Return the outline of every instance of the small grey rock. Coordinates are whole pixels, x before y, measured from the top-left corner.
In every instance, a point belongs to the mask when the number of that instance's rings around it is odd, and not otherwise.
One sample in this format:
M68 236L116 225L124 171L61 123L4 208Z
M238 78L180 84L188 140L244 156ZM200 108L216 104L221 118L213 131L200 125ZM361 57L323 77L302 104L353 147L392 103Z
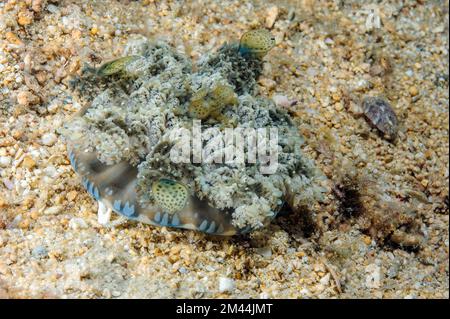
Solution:
M391 106L388 101L382 98L378 97L366 97L363 101L362 105L363 111L366 117L369 121L372 124L385 135L388 139L393 140L396 138L398 129L398 122L397 117Z
M32 256L39 259L43 258L47 256L48 252L46 248L42 246L36 246L32 251Z
M181 274L185 274L189 272L189 270L184 267L180 267L178 270Z

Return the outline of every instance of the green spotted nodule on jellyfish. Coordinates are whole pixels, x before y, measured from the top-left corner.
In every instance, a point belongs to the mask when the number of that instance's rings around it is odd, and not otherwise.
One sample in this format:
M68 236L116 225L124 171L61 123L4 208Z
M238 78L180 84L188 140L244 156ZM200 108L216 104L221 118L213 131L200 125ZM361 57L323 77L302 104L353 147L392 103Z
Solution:
M182 184L178 182L168 179L163 178L153 183L152 190L157 205L171 213L179 211L183 209L185 205L188 198L188 191L186 187Z
M194 118L201 119L205 119L210 116L217 117L226 105L235 105L239 102L233 88L228 85L219 84L210 90L203 88L196 92L193 96L190 103L189 108L189 114Z
M122 57L105 63L97 69L97 74L101 76L109 76L120 73L126 71L126 67L131 63L139 59L139 56L125 56L127 57Z
M275 39L273 35L269 31L265 29L258 29L249 31L243 34L240 40L239 48L239 52L243 55L251 55L260 58L264 57L275 45Z

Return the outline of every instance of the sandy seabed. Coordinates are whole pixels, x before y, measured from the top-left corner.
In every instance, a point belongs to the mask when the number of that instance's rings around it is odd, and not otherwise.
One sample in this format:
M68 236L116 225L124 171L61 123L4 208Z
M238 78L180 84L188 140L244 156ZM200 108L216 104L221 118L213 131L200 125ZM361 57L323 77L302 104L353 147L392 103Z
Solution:
M0 0L0 298L380 298L448 298L449 244L449 200L448 5L447 1L314 1L310 0L266 2L216 1L130 1ZM82 107L68 90L68 81L86 63L97 65L121 55L127 42L138 37L163 40L194 60L227 42L236 41L246 30L267 27L275 37L277 44L265 58L264 72L259 81L261 95L283 101L282 95L298 102L293 106L280 103L280 107L287 107L305 139L303 149L328 178L326 198L312 207L277 218L269 227L246 236L227 238L213 237L193 231L183 231L128 222L115 227L102 227L97 221L97 204L82 187L67 158L66 147L57 130ZM367 96L383 96L391 105L399 120L398 136L394 142L385 139L364 117L361 101Z

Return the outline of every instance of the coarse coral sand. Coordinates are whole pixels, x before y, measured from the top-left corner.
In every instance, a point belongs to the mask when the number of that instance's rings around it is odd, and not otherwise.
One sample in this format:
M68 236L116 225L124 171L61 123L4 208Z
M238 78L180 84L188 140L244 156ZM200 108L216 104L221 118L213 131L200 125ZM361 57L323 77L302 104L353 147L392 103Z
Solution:
M449 245L448 184L449 165L448 42L448 4L444 1L255 1L172 1L5 0L0 2L0 298L214 298L218 297L287 298L448 298ZM324 201L292 212L286 211L268 227L247 236L216 239L197 232L161 228L130 222L111 228L99 226L96 217L97 205L82 187L67 158L66 146L57 132L82 106L69 95L68 82L86 64L95 65L122 56L126 42L141 37L165 41L195 61L227 42L237 41L245 31L266 27L275 37L277 45L266 55L262 74L258 81L260 94L268 98L282 94L295 103L284 103L305 139L302 149L329 179ZM398 118L398 133L395 141L388 140L365 120L361 104L367 96L381 96L389 102ZM234 282L226 292L218 288L222 277Z

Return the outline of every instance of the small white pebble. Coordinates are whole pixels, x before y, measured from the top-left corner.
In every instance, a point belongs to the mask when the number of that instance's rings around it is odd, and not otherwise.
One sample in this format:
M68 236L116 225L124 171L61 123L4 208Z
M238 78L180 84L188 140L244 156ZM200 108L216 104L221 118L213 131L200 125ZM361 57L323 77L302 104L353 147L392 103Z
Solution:
M437 28L432 29L432 33L440 33L444 32L445 28L443 24L436 27Z
M184 267L181 267L177 270L182 274L184 274L189 272L189 270Z
M371 264L365 267L365 269L367 274L366 279L366 287L370 289L376 289L380 288L381 284L381 267L375 264Z
M260 299L269 299L270 297L268 293L266 292L261 292L260 295Z
M55 144L57 140L57 136L53 133L47 133L42 136L42 144L47 146L51 146Z
M327 273L326 275L321 278L319 282L324 286L328 286L330 279L330 273Z
M11 162L11 158L6 156L0 156L0 167L7 167L9 166Z
M14 228L16 228L22 220L22 215L20 214L16 216L9 225L9 227Z
M31 253L33 257L38 258L42 258L46 256L47 256L48 252L46 248L43 246L36 246L32 251Z
M47 208L44 210L44 214L47 215L55 215L61 212L62 211L62 207L60 206L55 206Z
M82 229L84 229L88 227L88 226L84 219L75 217L69 221L69 227L75 230Z
M304 288L300 290L300 294L306 296L308 296L312 293L306 288Z
M47 30L49 34L54 34L58 31L57 30L56 26L51 25L47 27Z
M235 289L235 285L234 280L226 277L220 277L219 280L219 291L222 292L231 292Z
M51 165L49 166L45 168L44 168L43 172L44 172L46 176L53 178L55 178L56 177L58 173L56 168L53 166Z
M282 95L279 95L277 94L272 96L272 100L274 101L277 106L282 107L288 107L290 106L290 102L288 98L286 96Z
M277 6L272 6L266 10L266 19L265 24L266 28L272 28L278 16L279 12L279 10Z
M47 5L46 9L51 13L55 14L56 13L59 11L58 7L52 4L48 4L50 5Z
M14 183L10 180L6 178L4 178L3 181L3 183L8 190L12 190L14 187Z
M59 104L57 101L54 101L48 105L47 110L51 113L56 113L58 110L60 105Z
M313 77L317 76L319 72L318 71L317 69L312 67L308 67L307 71L306 69L306 74L311 77Z
M110 290L106 288L105 290L104 288L102 295L103 293L103 297L108 299L111 298L111 294Z

